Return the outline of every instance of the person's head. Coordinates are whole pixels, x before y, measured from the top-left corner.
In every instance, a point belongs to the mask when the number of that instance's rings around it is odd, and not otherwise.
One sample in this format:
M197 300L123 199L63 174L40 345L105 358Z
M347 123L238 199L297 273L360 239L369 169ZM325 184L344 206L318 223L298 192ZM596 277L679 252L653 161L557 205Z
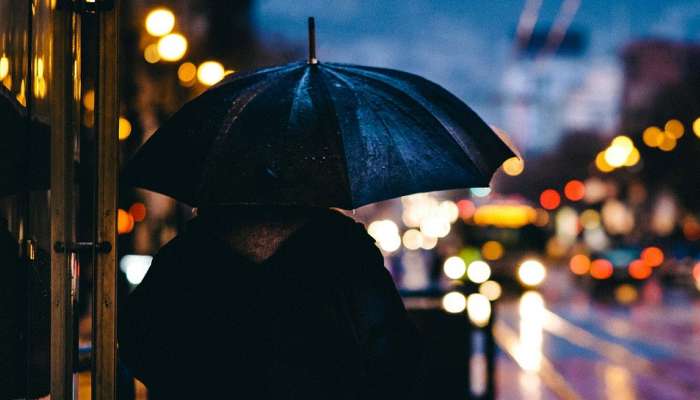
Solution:
M245 205L233 205L219 206L199 207L196 212L198 217L209 225L217 226L224 229L235 225L242 225L266 223L280 223L293 222L312 217L325 209L322 208L292 205L269 205L247 204Z

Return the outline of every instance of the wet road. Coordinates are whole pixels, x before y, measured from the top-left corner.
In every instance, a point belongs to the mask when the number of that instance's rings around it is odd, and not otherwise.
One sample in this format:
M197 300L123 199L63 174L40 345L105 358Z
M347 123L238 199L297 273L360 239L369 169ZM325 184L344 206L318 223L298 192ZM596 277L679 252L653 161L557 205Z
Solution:
M700 399L700 302L690 294L676 293L672 295L649 296L630 306L596 302L580 289L569 286L564 297L559 293L552 296L530 291L518 299L504 302L498 306L499 313L494 332L498 344L502 350L497 361L497 381L498 399L613 399L617 400L640 399Z

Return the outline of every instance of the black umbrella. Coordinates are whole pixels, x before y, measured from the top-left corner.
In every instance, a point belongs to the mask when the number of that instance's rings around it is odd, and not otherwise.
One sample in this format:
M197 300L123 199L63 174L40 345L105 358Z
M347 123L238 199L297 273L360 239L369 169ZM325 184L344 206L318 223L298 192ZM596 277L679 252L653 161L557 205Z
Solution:
M310 60L231 76L184 106L161 127L140 149L124 171L124 178L131 184L166 194L194 206L237 204L284 204L332 206L350 209L369 203L413 193L458 188L487 186L494 171L514 153L467 105L443 88L419 76L395 70L344 64L316 62L313 47L313 22L310 18Z

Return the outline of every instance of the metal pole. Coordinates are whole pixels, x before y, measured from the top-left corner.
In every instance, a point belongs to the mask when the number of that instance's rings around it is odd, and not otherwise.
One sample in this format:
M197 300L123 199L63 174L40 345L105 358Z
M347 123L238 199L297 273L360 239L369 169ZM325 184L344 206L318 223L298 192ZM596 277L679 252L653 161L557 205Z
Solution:
M97 101L96 114L97 140L97 194L96 243L112 243L111 252L97 252L95 267L95 294L93 312L94 360L93 358L92 398L96 400L112 400L116 398L116 307L117 303L116 294L117 181L118 169L118 123L119 111L118 80L118 23L119 1L115 0L113 6L107 1L98 2L99 31L98 36L98 75L96 95Z
M80 79L72 76L72 56L71 45L72 37L71 10L66 8L56 9L53 21L52 66L50 83L51 129L51 197L50 201L51 217L51 242L72 242L74 237L73 199L74 173L73 165L75 132L72 119L72 79ZM74 340L71 283L72 276L71 254L52 251L51 262L51 323L50 360L51 398L55 400L65 400L72 399L73 391Z
M317 64L318 62L316 55L316 51L315 28L315 21L314 17L308 17L308 31L309 49L309 53L308 64Z

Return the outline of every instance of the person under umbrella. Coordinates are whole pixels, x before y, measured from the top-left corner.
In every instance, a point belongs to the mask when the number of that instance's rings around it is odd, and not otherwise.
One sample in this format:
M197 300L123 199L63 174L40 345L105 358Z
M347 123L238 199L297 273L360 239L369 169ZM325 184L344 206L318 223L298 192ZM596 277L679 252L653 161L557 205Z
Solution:
M463 102L436 84L412 74L389 69L317 62L314 50L313 22L310 18L310 60L229 77L183 107L146 142L123 171L123 179L133 185L160 192L198 208L198 216L189 222L184 232L160 249L142 283L134 290L120 316L119 356L156 398L174 398L218 396L264 399L344 399L411 398L420 359L421 339L408 317L380 252L362 225L330 208L353 209L369 203L418 192L488 185L493 172L515 153Z

